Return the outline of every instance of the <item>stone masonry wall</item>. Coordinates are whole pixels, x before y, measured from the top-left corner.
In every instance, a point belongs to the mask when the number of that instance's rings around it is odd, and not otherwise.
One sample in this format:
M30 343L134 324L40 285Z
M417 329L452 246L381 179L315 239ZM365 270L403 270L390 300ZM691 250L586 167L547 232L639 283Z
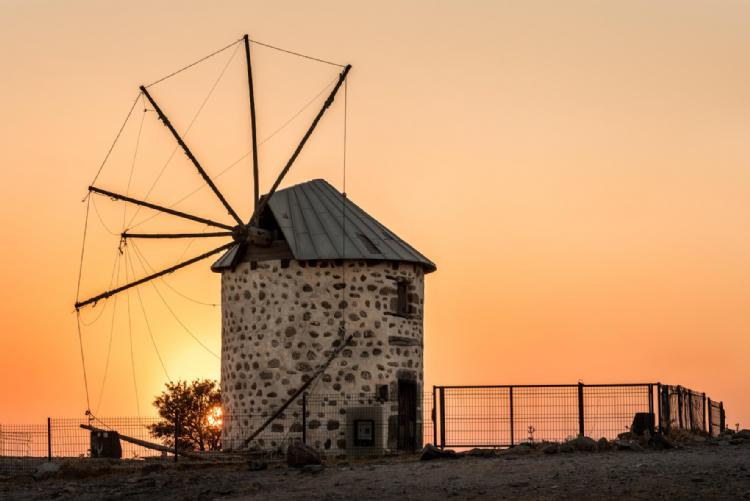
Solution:
M424 274L421 266L403 263L338 261L297 262L276 260L254 263L243 262L233 271L225 271L222 276L222 355L221 384L225 417L223 443L226 449L239 448L244 438L303 384L343 340L338 328L345 318L346 334L353 334L353 340L338 356L311 389L312 395L326 395L326 413L308 416L308 430L324 426L328 435L317 432L315 445L323 449L346 449L346 408L371 403L378 385L389 385L389 398L385 408L388 447L395 448L395 417L398 411L397 380L404 379L416 381L418 396L422 394L423 374L423 308ZM278 446L293 433L298 433L301 429L288 429L290 419L280 419L262 435L266 446ZM408 282L409 315L404 317L396 315L397 281ZM286 413L298 419L298 406L290 406ZM421 417L421 399L417 398L417 415Z

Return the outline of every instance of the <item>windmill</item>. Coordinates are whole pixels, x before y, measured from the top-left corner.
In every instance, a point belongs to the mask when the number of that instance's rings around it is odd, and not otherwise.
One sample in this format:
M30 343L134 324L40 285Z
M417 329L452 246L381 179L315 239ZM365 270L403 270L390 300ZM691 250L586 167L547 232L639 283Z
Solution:
M145 85L139 90L234 222L226 224L90 185L89 192L214 227L215 231L200 233L122 233L122 239L226 238L226 242L214 249L75 303L76 311L219 254L224 253L211 267L222 276L222 332L221 381L224 418L222 442L225 448L244 448L266 428L278 435L266 445L276 446L298 430L273 421L312 384L325 399L325 431L314 445L327 450L347 451L352 447L403 449L415 448L421 439L421 408L423 328L424 275L436 270L436 265L320 178L283 189L279 187L345 82L351 66L343 66L333 88L265 196L259 195L256 121L249 37L244 37L250 105L254 189L252 214L245 221L228 203ZM352 431L361 424L364 439ZM308 424L316 429L322 425L316 418Z

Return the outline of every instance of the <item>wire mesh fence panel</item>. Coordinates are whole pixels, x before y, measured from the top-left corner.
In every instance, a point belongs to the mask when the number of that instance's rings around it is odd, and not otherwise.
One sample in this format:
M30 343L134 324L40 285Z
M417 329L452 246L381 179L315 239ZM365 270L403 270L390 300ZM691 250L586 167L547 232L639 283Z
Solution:
M578 435L578 390L576 386L566 386L530 387L519 386L513 388L514 402L514 438L515 443L526 441L559 441Z
M156 434L151 430L152 426L159 422L158 418L111 417L113 418L99 418L91 423L86 419L51 419L51 441L53 458L112 457L111 453L102 449L110 438L109 433L116 432L119 436L119 447L121 458L133 460L158 457L168 457L167 453L127 441L123 436L146 442L161 444L165 437ZM92 438L93 431L81 427L80 425L91 426L104 432ZM169 437L171 445L173 440Z
M224 449L242 448L249 445L250 450L283 453L288 445L296 441L304 442L327 456L366 456L400 450L404 451L420 449L432 435L430 399L426 407L422 396L416 396L411 403L411 412L406 413L400 402L382 398L374 394L343 395L339 394L317 394L300 397L276 417L273 409L262 415L227 415L224 419Z
M509 443L511 442L510 401L508 388L499 387L475 388L458 388L444 387L442 391L442 398L440 422L443 426L443 433L440 439L456 447L478 447Z
M649 416L649 428L652 432L655 421L653 395L653 385L643 385L603 386L584 386L583 390L585 435L591 437L613 439L622 433L630 431L637 414L645 414Z
M47 426L43 424L33 425L0 425L0 473L7 474L23 473L29 470L33 471L38 465L47 460L48 451Z
M421 417L422 433L422 440L420 445L423 446L429 443L434 445L436 441L436 431L434 420L436 416L435 410L433 406L433 393L426 393L422 395L422 408L421 406L422 413Z

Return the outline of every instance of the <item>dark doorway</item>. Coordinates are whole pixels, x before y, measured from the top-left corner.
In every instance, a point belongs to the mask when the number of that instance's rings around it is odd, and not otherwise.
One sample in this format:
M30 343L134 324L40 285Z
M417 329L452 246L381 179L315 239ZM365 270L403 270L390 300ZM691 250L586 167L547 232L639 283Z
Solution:
M403 450L415 450L417 447L417 386L415 381L405 380L398 379L398 449Z

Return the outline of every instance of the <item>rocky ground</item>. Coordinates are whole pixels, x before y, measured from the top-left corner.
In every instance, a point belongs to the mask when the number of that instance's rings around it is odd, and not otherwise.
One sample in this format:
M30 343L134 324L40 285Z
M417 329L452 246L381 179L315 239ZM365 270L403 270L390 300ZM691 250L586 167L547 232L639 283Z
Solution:
M589 453L590 444L582 441L570 447L523 446L503 451L477 451L472 455L423 461L417 456L350 462L331 462L326 465L291 469L283 460L211 466L183 463L125 469L111 466L64 467L43 481L27 477L7 477L0 480L0 499L265 499L278 500L341 499L496 499L517 498L550 499L671 498L750 499L750 440L735 439L688 441L676 448L658 449L599 444L598 451Z

